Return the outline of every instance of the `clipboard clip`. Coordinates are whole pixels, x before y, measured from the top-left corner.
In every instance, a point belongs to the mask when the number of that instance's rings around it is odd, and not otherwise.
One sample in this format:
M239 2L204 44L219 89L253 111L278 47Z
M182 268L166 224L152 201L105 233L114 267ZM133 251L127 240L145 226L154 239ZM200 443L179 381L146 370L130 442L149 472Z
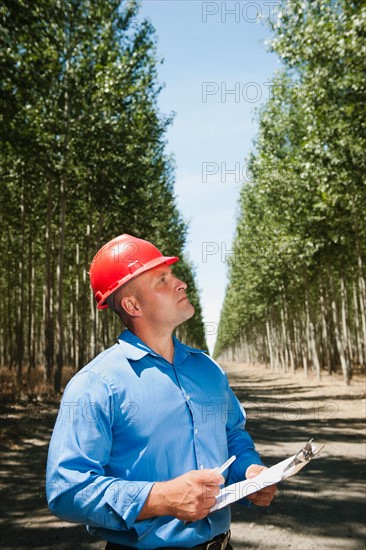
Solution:
M295 456L292 461L288 464L283 472L283 477L286 477L286 474L289 475L288 472L295 467L300 465L305 466L305 464L309 462L318 456L320 452L324 449L324 445L318 450L315 444L313 444L313 437L304 446Z

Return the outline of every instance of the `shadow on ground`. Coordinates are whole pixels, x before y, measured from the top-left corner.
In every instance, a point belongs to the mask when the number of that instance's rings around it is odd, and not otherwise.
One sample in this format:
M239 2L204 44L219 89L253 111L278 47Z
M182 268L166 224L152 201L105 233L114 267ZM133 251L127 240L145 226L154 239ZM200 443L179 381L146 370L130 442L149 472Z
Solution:
M296 452L312 437L326 446L320 458L310 463L299 475L280 484L277 497L269 508L245 508L237 504L232 507L233 528L235 548L297 548L304 550L323 548L346 548L354 550L366 548L365 529L366 505L365 428L363 395L339 395L329 398L329 392L322 393L324 387L319 386L315 394L307 395L308 389L292 383L264 387L260 380L250 378L246 384L237 384L241 377L232 377L232 387L241 402L245 404L248 417L247 428L257 442L264 461L270 466ZM257 532L257 541L261 532L266 534L260 543L251 540L250 534L253 529ZM346 407L352 412L345 416L345 402L350 402L351 407ZM235 541L235 531L240 534Z
M2 405L0 426L2 435L0 449L2 457L2 496L0 505L1 513L1 530L0 545L2 549L26 549L31 548L65 550L91 548L98 550L105 548L105 543L90 537L84 527L59 521L48 511L45 495L45 474L48 446L57 411L53 403L24 403L16 405Z

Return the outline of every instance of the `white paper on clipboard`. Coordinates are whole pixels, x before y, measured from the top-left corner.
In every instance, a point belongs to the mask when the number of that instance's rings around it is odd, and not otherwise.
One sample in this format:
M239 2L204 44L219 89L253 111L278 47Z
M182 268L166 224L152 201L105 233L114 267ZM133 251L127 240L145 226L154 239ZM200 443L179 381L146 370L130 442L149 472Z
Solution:
M297 454L290 457L263 471L254 478L246 480L224 487L216 498L216 504L210 510L210 512L220 509L264 488L277 483L287 478L296 474L314 458L319 454L323 447L318 451L311 439Z

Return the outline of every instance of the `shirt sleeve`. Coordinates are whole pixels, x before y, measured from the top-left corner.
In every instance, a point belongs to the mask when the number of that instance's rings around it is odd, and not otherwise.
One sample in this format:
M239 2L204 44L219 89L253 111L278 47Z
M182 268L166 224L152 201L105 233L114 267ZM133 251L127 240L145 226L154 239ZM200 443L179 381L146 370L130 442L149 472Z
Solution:
M112 433L115 410L113 394L108 384L96 373L89 371L76 375L70 382L65 390L49 447L46 478L46 486L47 498L50 509L55 515L66 521L81 523L96 527L118 530L127 530L134 528L140 538L152 528L156 518L140 521L136 521L141 510L154 483L143 481L131 481L106 475L105 468L108 463L112 446Z
M245 429L246 419L245 411L230 387L228 385L228 400L227 423L226 428L229 456L236 455L236 459L229 469L227 485L241 481L245 478L245 473L248 467L252 464L264 465L258 453L255 448L252 438Z

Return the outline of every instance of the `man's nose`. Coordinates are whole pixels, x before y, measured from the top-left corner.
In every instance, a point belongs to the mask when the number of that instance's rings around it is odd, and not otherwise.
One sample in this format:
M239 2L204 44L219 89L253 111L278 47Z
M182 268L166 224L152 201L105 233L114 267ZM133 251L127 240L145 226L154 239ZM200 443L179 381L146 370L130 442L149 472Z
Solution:
M181 290L185 291L187 288L187 284L184 282L178 279L176 280L175 289L177 291L181 291Z

